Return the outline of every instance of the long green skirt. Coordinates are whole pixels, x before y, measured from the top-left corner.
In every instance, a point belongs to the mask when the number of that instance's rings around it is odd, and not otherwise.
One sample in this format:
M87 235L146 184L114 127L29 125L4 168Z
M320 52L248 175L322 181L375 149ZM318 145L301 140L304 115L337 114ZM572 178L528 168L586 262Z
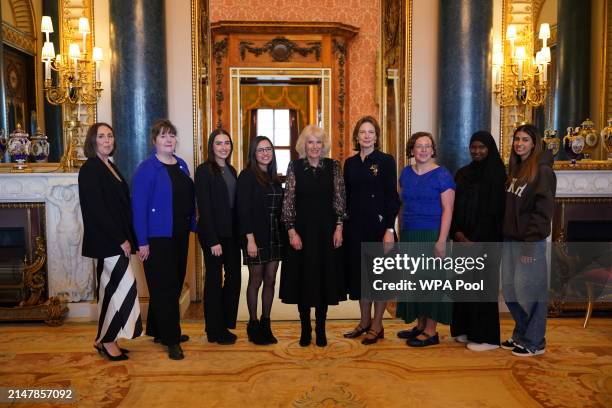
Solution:
M452 302L398 302L396 310L396 316L402 318L406 323L410 323L419 317L423 316L444 324L450 324L452 320ZM439 230L422 230L420 231L401 231L401 242L436 242L439 235Z

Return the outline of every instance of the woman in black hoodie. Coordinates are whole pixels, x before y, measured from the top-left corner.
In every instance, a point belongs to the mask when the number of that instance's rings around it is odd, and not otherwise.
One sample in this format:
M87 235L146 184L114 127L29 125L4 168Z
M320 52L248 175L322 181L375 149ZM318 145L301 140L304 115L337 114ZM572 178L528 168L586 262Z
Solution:
M542 147L542 139L538 131L533 125L527 124L518 127L514 132L512 150L510 158L503 229L505 245L502 264L503 293L508 307L515 321L515 328L511 338L501 344L503 349L511 349L515 356L532 356L544 353L547 309L547 295L548 287L545 240L550 235L556 187L556 179L552 166L553 161L550 152Z

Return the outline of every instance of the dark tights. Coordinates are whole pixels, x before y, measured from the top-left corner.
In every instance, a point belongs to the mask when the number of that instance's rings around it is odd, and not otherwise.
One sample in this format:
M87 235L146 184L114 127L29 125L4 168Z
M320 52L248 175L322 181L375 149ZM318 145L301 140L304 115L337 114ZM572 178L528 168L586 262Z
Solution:
M328 309L328 305L323 305L315 307L315 316L317 321L321 322L325 322ZM311 306L299 304L298 309L300 316L300 321L306 321L306 320L310 321L310 312Z
M247 288L247 302L250 318L252 320L257 320L258 293L263 281L262 300L262 317L269 318L274 297L274 291L276 278L276 274L279 262L277 260L260 265L249 265L249 280Z

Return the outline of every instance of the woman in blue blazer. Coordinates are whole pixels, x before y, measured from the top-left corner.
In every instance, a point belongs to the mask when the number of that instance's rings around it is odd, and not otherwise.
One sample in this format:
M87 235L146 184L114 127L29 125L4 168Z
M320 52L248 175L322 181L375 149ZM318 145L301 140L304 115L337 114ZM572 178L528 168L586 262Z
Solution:
M194 185L185 161L174 155L176 144L176 128L169 120L160 119L153 124L150 131L151 141L155 149L151 156L140 164L133 177L133 196L132 200L134 227L139 248L139 255L144 264L150 298L147 321L146 334L154 337L156 342L160 342L168 347L168 352L171 359L179 360L185 358L179 342L188 341L188 336L181 334L180 322L179 299L185 276L190 232L195 230L195 208Z

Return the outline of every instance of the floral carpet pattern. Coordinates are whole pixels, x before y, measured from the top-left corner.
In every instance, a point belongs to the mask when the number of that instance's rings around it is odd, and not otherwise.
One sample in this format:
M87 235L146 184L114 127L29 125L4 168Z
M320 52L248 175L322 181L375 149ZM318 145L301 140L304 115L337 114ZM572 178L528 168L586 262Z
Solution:
M240 340L234 345L222 346L205 342L202 323L191 321L183 322L183 331L192 338L183 345L186 358L181 361L169 360L164 348L147 336L131 341L122 341L122 346L131 349L128 361L110 362L100 357L91 346L97 329L94 323L68 323L58 327L30 324L0 324L0 387L41 388L72 388L78 400L72 405L82 407L259 407L483 407L612 407L612 319L592 319L587 329L582 329L580 319L549 319L546 353L538 357L520 358L503 349L477 353L452 340L447 327L440 327L441 345L421 349L408 348L395 334L407 326L395 320L385 320L385 339L372 346L364 346L357 340L344 339L340 334L356 325L353 321L328 321L328 347L299 347L299 322L273 322L273 329L280 342L276 345L254 346L246 341L244 322L236 330ZM35 404L19 403L17 407L69 406L65 404L39 402ZM502 334L507 335L512 331L512 320L502 319Z

